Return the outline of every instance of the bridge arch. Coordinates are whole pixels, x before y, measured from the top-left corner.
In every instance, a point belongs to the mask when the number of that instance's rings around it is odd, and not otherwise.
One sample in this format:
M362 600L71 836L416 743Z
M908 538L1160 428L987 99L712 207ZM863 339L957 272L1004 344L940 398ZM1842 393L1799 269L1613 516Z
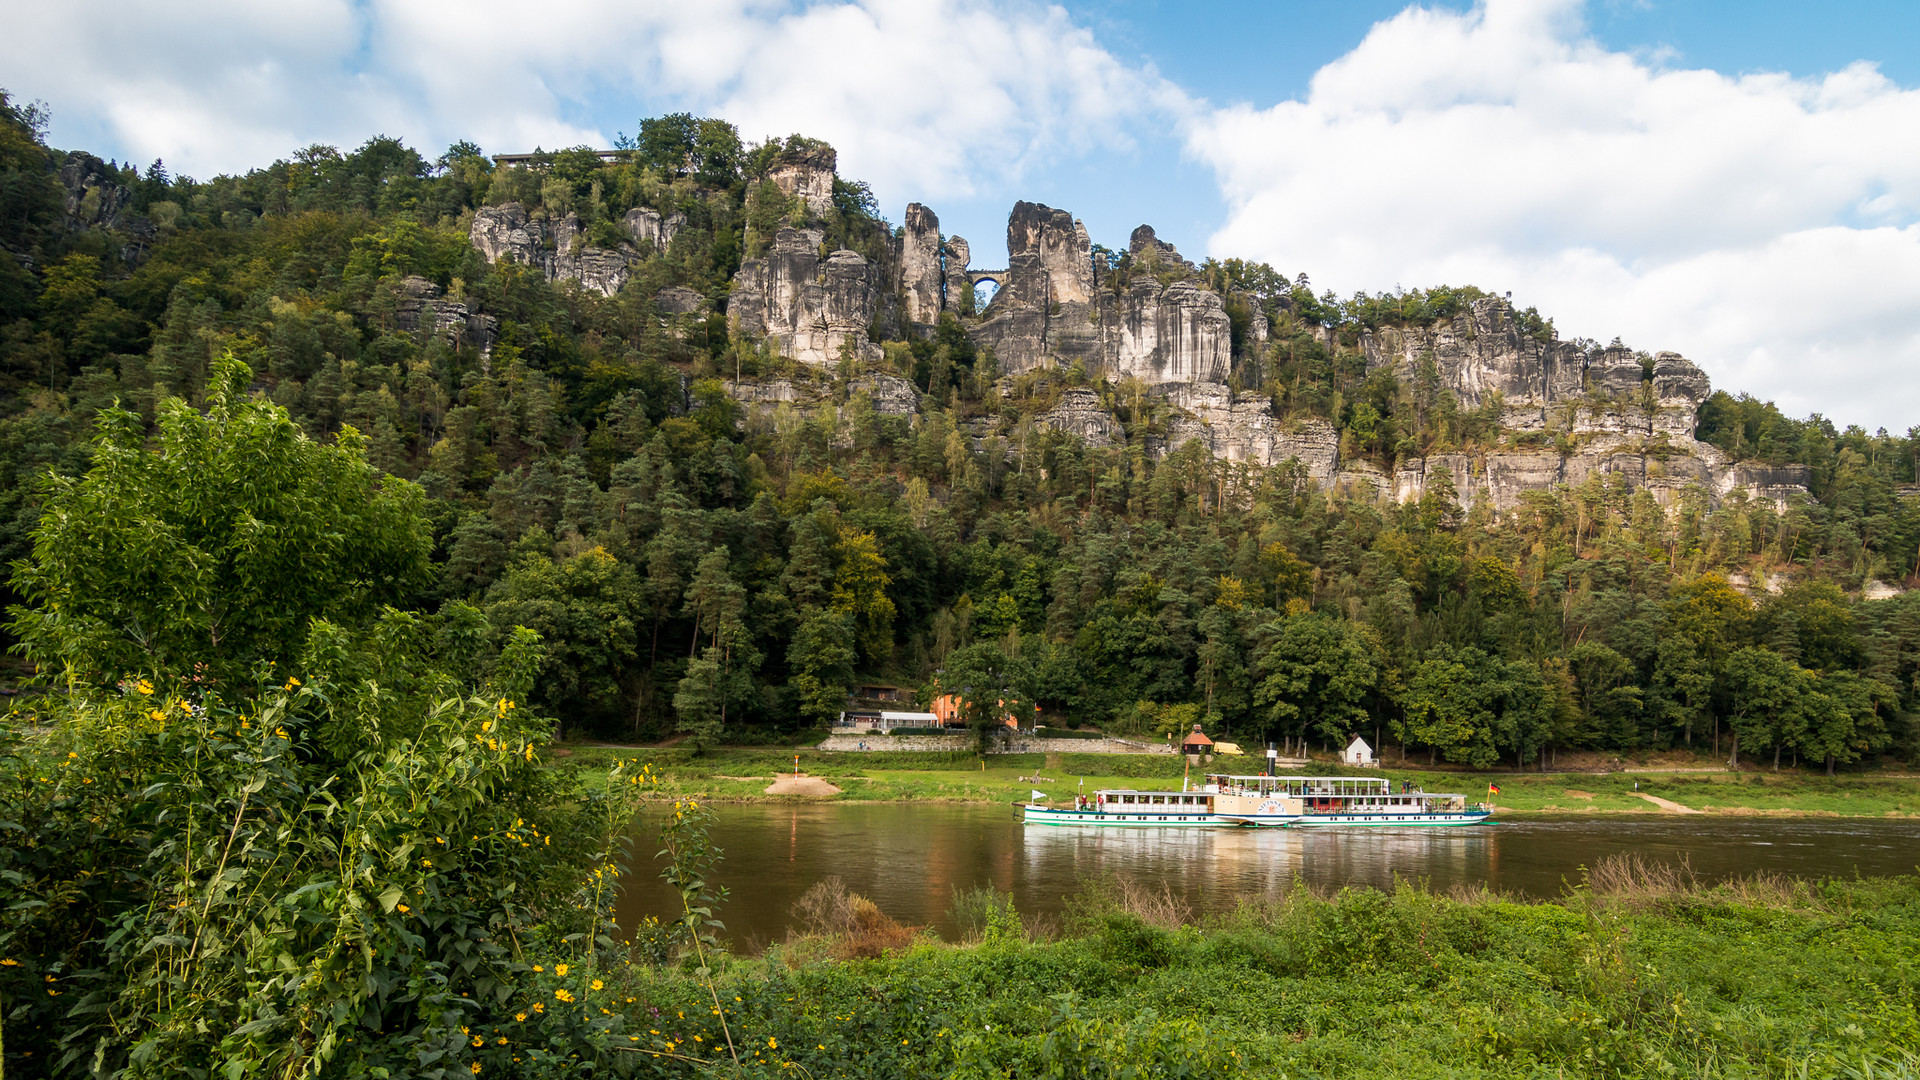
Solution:
M976 309L983 310L1006 281L1007 270L968 270L967 274L974 287Z

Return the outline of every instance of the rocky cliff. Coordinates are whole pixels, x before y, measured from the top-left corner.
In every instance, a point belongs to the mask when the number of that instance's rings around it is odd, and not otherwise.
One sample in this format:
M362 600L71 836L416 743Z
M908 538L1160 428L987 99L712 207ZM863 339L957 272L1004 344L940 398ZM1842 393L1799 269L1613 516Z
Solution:
M498 322L493 316L473 313L464 302L445 298L442 290L427 278L411 275L401 280L395 298L395 324L403 331L442 335L452 346L471 345L479 349L483 356L489 354L497 332Z
M1427 367L1466 408L1479 408L1498 396L1503 406L1502 426L1518 432L1553 431L1692 438L1698 407L1712 391L1707 377L1693 363L1670 351L1645 358L1622 346L1585 350L1576 344L1527 334L1517 325L1511 305L1503 299L1480 299L1456 318L1413 330L1385 330L1361 338L1369 370L1392 369L1403 381L1420 379Z
M1018 203L1008 220L1008 276L973 333L977 341L994 349L1001 371L1016 374L1076 362L1109 378L1135 377L1157 386L1224 382L1231 367L1231 325L1220 296L1198 284L1196 270L1145 226L1134 231L1125 270L1095 266L1086 227L1066 212L1035 204Z
M826 231L807 223L832 212L834 157L830 147L804 146L784 152L767 176L794 204L763 256L742 261L725 311L734 333L747 340L769 339L784 356L815 367L882 357L870 328L924 335L945 314L960 316L978 345L991 349L1005 377L1078 365L1096 379L1138 379L1166 402L1166 419L1144 442L1157 455L1196 441L1221 460L1266 467L1294 460L1322 486L1372 489L1384 498L1418 499L1444 476L1465 504L1487 499L1497 511L1517 507L1526 493L1609 473L1665 499L1694 484L1716 500L1741 489L1777 501L1805 490L1807 470L1734 464L1693 437L1696 412L1711 388L1700 368L1675 353L1641 354L1623 347L1596 348L1528 330L1505 300L1482 298L1454 317L1425 326L1364 333L1358 343L1369 371L1391 371L1403 386L1432 385L1469 410L1497 407L1506 440L1495 450L1403 460L1392 471L1343 455L1338 429L1324 418L1275 418L1266 396L1228 388L1235 357L1229 299L1249 311L1245 348L1259 350L1267 337L1267 314L1257 297L1225 297L1208 286L1198 268L1145 224L1133 231L1123 258L1095 260L1087 228L1064 209L1017 202L1007 220L1008 264L990 306L976 315L971 309L970 246L961 237L943 237L933 209L912 203L879 266L853 250L824 251ZM670 245L686 219L635 208L619 224L628 241L614 250L587 245L578 217L539 218L511 202L476 213L471 241L492 262L506 257L608 296L620 290L639 258ZM1038 421L1105 447L1126 441L1126 428L1089 389L1069 389ZM402 303L402 325L485 344L492 328L436 294L412 289ZM916 389L896 376L870 376L864 389L879 411L907 415L921 407ZM818 402L818 395L780 383L731 388L755 409ZM662 310L692 314L704 309L700 294L677 288L658 297Z
M808 215L816 219L824 217L833 210L833 184L836 174L837 152L825 143L813 143L785 149L769 168L767 177L786 195L802 202Z
M844 349L859 359L877 358L881 352L868 338L880 297L880 274L862 255L842 248L822 258L819 250L825 235L818 229L780 228L764 258L745 260L736 274L727 313L734 332L752 341L772 336L781 354L807 364L823 366L838 362Z
M583 224L573 212L559 218L530 215L520 203L510 202L477 210L470 228L470 242L490 263L509 258L540 271L549 281L570 280L608 297L619 291L629 278L633 266L650 251L664 251L687 219L681 214L663 215L649 208L635 208L624 214L619 227L629 240L613 249L587 245Z
M937 216L923 204L913 203L907 206L903 224L896 247L903 317L910 323L925 325L935 324L946 305L947 275L942 259L942 243Z

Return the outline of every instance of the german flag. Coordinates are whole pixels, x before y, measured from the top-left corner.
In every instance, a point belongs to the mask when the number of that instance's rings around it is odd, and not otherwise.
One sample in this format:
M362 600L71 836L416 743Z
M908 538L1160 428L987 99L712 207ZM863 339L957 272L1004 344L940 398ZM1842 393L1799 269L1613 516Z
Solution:
M1489 785L1489 795L1496 795L1500 793L1500 789L1497 785L1490 782Z

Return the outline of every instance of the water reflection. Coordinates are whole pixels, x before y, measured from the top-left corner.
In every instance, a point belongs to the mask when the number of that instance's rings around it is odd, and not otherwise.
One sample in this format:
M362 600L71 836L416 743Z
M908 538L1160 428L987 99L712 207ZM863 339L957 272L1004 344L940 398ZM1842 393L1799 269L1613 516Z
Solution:
M1011 893L1026 916L1056 917L1088 880L1116 872L1157 887L1163 883L1198 912L1226 911L1248 898L1279 897L1300 882L1320 890L1355 885L1389 888L1402 879L1441 890L1481 886L1531 897L1557 896L1580 878L1581 868L1615 852L1635 852L1659 861L1685 862L1709 881L1763 871L1799 876L1843 876L1912 873L1920 862L1920 831L1907 821L1655 818L1515 822L1460 828L1248 830L1230 829L1117 830L1088 827L1023 827L1006 807L842 803L732 806L721 809L712 834L726 856L715 879L732 892L721 912L735 945L753 949L785 936L793 903L813 884L832 874L902 923L932 926L951 938L955 929L945 917L954 890L989 885ZM619 911L624 926L648 914L671 917L677 901L655 878L655 833L644 823L636 828L634 850L640 858Z

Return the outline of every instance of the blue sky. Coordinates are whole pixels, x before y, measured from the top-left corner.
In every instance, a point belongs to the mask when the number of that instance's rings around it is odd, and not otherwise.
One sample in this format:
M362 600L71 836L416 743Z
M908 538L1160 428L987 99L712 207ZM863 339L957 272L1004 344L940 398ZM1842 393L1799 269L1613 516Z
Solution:
M1241 255L1343 292L1470 282L1539 306L1566 334L1685 353L1723 387L1775 398L1788 410L1903 431L1920 415L1920 151L1920 4L1672 0L1495 0L1425 4L1292 0L1199 6L1148 0L1096 0L1057 7L1005 0L952 5L930 0L558 0L535 9L501 0L177 0L167 5L88 0L43 5L10 0L0 83L52 106L54 143L203 176L262 164L316 141L351 146L380 131L433 151L467 137L496 152L609 141L645 115L684 109L733 119L748 137L801 131L834 141L845 174L871 181L888 216L919 200L972 242L976 267L1003 263L1006 209L1020 197L1070 209L1110 246L1145 221L1190 257Z

